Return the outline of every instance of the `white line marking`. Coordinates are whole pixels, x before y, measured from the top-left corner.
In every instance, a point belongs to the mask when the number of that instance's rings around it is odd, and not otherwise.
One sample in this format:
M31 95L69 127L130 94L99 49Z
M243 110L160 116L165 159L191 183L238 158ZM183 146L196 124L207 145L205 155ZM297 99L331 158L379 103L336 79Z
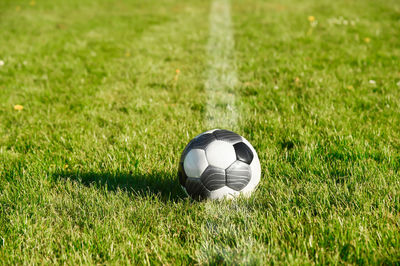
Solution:
M210 35L207 50L209 59L207 79L205 86L208 97L206 109L206 124L208 129L217 128L234 129L237 123L237 112L235 106L235 99L234 90L237 83L237 79L234 55L234 42L230 10L230 0L213 0L210 13Z
M205 86L208 98L206 108L206 125L208 129L218 128L235 130L238 115L235 106L235 96L234 91L237 84L237 79L234 55L234 41L230 10L230 0L213 0L210 13L210 34L207 48L208 56L208 71ZM221 256L234 257L235 253L226 246L221 244L217 245L214 241L216 235L226 233L235 234L237 230L233 230L228 226L231 224L227 218L227 210L221 206L215 206L219 203L211 202L205 203L205 213L211 217L207 224L202 226L202 240L200 248L197 252L197 256L200 263L212 263L214 256Z

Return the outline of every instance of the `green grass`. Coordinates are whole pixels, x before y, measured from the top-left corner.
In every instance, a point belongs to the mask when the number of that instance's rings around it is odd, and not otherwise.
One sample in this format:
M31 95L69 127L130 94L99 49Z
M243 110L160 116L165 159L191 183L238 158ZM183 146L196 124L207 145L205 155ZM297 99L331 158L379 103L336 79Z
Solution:
M107 263L196 264L267 263L296 264L322 263L391 264L400 263L400 40L399 36L400 6L399 1L351 0L327 1L307 0L231 0L235 39L235 56L240 84L236 91L236 103L240 112L237 132L249 139L258 151L262 167L262 181L251 198L222 202L192 202L180 189L176 176L180 153L191 138L207 129L204 119L207 96L204 86L207 72L207 51L210 1L142 0L120 1L99 0L63 1L39 0L35 2L5 0L0 3L0 60L5 62L0 68L0 264ZM13 110L16 103L24 106L22 111ZM181 70L178 81L174 80L176 68ZM312 14L318 23L307 20Z

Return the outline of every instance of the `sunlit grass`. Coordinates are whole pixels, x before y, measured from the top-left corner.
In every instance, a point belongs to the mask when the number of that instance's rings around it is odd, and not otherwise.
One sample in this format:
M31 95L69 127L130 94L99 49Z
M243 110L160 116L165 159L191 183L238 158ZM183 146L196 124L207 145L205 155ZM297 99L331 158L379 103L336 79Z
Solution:
M400 263L400 229L400 125L400 87L398 22L400 18L400 5L395 1L265 1L253 0L232 2L236 68L239 79L236 95L240 134L250 140L259 153L263 174L259 188L251 198L225 202L193 202L183 194L176 179L177 165L180 153L190 138L207 129L204 120L207 96L203 86L206 79L209 1L14 1L0 2L0 201L0 264L41 263L103 263L216 264L281 262L285 264L316 263Z

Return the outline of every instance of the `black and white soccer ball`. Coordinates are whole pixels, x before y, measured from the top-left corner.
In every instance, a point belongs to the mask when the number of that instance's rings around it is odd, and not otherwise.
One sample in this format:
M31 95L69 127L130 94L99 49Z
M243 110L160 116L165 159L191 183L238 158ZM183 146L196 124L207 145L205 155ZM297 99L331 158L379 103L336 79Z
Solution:
M180 183L185 192L194 199L198 200L207 199L220 199L225 197L232 198L241 194L247 196L251 194L259 183L261 174L261 169L258 156L252 145L243 137L233 132L226 130L215 129L203 133L195 137L185 148L181 156L178 174Z

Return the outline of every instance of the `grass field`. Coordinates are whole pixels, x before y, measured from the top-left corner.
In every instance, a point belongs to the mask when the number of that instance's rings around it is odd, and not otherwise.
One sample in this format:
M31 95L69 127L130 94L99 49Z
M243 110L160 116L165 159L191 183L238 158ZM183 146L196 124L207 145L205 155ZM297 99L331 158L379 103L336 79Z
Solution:
M177 264L260 264L367 263L400 264L400 2L396 0L230 0L237 86L233 88L238 121L229 127L247 138L258 151L262 168L262 179L256 192L248 199L217 202L193 202L180 189L176 176L180 153L191 138L208 129L205 117L208 95L204 85L210 68L208 54L210 1L145 0L75 0L61 1L41 0L27 1L1 0L0 5L0 264L78 264L118 264L122 263Z

